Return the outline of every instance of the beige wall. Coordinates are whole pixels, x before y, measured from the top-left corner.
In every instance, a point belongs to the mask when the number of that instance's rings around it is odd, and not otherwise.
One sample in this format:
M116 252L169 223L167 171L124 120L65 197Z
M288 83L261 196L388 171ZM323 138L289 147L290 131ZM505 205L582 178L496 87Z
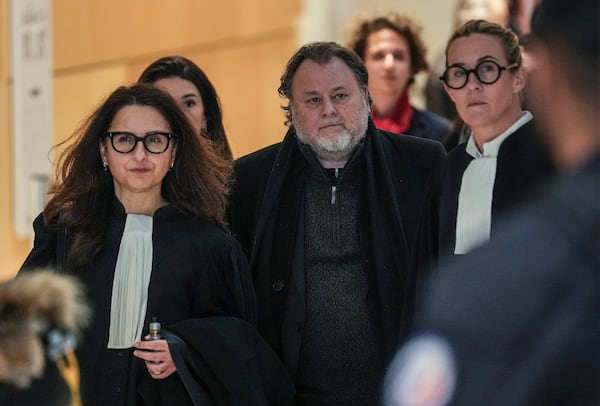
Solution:
M86 0L53 0L54 87L54 121L55 141L60 141L73 132L80 123L107 94L119 85L135 81L145 66L160 56L179 54L194 60L204 69L219 93L223 107L225 124L235 156L241 155L281 139L285 128L276 89L284 64L296 47L296 23L301 1L259 0L232 0L224 2L211 2L203 0L180 0L169 2L158 0L105 0L101 2ZM0 280L12 277L31 248L31 239L16 239L12 222L12 178L10 112L10 84L8 32L8 0L0 0L0 146Z
M9 51L8 44L8 30L9 26L8 11L8 0L0 0L0 278L4 278L14 272L17 262L23 260L23 255L29 248L29 241L16 239L12 219L13 208L11 188L12 178L12 155L13 147L10 135L11 128L10 117L11 112L10 107Z
M197 62L206 72L218 91L224 108L225 123L236 156L245 153L278 139L283 128L276 88L283 65L296 46L295 23L299 8L298 1L254 0L239 0L220 3L194 0L180 0L167 3L157 0L102 1L62 0L55 2L54 30L57 104L55 117L58 137L70 133L75 121L85 116L98 101L118 84L134 81L146 65L159 57L174 54L181 54Z

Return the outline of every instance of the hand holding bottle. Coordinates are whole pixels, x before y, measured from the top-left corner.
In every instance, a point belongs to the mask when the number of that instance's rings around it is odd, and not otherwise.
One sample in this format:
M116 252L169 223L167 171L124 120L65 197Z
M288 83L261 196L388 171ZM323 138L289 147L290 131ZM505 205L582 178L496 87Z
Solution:
M152 323L148 324L150 333L144 337L144 341L137 342L135 345L136 350L134 351L133 355L145 361L147 369L153 379L165 379L177 370L173 362L167 342L162 338L161 331L161 326L154 316Z

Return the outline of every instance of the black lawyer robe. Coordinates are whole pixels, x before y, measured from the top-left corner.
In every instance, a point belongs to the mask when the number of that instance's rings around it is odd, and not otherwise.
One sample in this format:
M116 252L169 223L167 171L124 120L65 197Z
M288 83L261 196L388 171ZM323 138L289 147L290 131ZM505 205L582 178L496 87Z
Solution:
M533 197L539 189L554 173L554 167L547 149L535 128L533 121L529 121L504 140L498 152L497 167L492 199L492 211L491 236L495 233L497 223L501 216L516 208L529 198ZM473 157L466 152L466 142L454 148L448 155L440 206L440 256L449 258L453 256L456 237L456 222L458 207L458 201L463 175Z
M143 335L148 334L147 323L155 317L167 328L185 320L216 316L230 316L245 319L254 325L256 315L255 298L246 258L237 242L230 236L211 222L185 215L172 206L168 205L157 210L153 217L153 249L152 272L148 289L148 298ZM177 374L163 380L155 380L150 377L143 362L132 355L132 349L107 349L110 320L111 293L116 262L126 217L123 206L115 199L103 249L89 264L81 268L66 270L82 282L93 311L93 320L81 339L77 350L81 371L81 392L85 406L102 405L183 404L190 401ZM64 230L46 227L40 215L34 222L35 236L34 247L22 267L22 271L43 267L54 267L57 263L57 245ZM161 393L162 400L155 397L154 393Z

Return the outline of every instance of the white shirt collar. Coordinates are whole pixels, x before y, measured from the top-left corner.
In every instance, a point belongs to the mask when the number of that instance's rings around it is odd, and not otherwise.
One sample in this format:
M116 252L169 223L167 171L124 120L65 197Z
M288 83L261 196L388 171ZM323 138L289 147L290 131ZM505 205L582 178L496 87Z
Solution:
M474 158L489 157L497 156L503 141L533 118L532 114L528 111L524 111L520 118L516 121L502 133L493 139L483 144L483 152L480 152L475 142L473 135L469 138L466 147L466 152Z

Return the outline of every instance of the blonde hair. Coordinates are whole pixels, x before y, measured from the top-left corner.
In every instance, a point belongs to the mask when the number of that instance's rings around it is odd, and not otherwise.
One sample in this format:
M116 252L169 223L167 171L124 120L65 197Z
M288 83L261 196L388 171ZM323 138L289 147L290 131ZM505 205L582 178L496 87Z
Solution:
M498 24L483 20L470 20L457 29L450 37L447 43L445 53L447 60L448 54L448 50L453 42L459 38L466 37L476 33L486 34L498 37L501 41L505 56L506 56L508 65L516 64L513 70L520 68L522 64L522 56L518 37L509 29Z

